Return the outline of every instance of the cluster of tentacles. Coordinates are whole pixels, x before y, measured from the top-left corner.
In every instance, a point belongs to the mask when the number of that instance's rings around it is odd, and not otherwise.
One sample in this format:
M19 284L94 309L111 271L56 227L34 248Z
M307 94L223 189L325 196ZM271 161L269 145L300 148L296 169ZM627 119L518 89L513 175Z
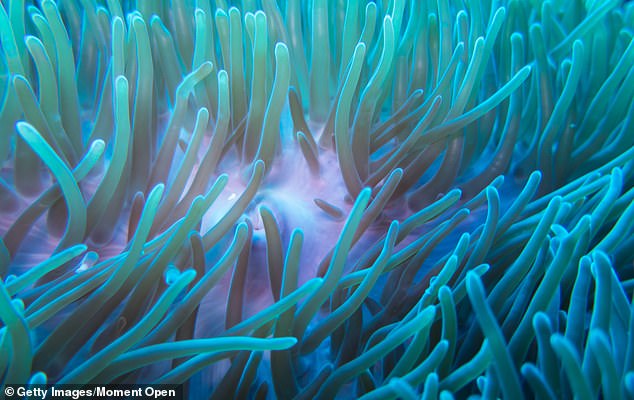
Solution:
M240 0L104 1L92 0L3 0L0 9L0 277L0 376L2 383L183 383L192 398L466 398L634 398L634 228L634 7L621 1L441 0L312 1Z

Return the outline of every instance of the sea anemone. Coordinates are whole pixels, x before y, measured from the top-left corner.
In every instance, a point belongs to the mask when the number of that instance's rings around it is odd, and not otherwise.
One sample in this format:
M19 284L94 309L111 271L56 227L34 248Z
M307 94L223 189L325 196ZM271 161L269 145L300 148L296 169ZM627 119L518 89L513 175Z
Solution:
M3 164L0 179L0 374L3 384L180 383L191 398L369 399L414 398L634 398L634 234L634 5L618 0L391 1L193 0L189 1L7 0L0 5L0 155Z

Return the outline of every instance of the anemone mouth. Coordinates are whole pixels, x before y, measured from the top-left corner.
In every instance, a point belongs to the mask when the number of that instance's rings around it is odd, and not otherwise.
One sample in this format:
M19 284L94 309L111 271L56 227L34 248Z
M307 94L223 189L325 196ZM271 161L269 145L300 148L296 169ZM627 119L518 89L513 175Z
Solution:
M192 398L448 398L456 397L553 398L634 396L633 228L634 214L634 41L631 34L634 9L628 1L547 2L351 1L227 1L115 2L41 0L37 3L12 1L0 4L0 235L0 375L3 384L176 383Z

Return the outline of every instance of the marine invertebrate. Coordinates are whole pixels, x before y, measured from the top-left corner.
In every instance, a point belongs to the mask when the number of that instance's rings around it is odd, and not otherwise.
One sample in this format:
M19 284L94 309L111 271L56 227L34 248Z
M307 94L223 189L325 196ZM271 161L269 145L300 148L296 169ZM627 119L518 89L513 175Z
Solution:
M0 22L3 67L0 151L3 157L0 316L3 322L0 361L4 383L185 382L194 396L362 398L481 396L528 397L634 396L631 327L633 184L633 77L632 6L618 2L464 2L435 1L347 2L205 1L139 2L44 0L36 5L15 0L1 5Z

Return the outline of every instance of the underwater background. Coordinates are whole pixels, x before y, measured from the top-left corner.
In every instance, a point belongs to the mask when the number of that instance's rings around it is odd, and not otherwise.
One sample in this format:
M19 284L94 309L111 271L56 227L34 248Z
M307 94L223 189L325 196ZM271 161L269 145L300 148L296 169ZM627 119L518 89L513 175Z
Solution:
M634 5L618 0L374 0L241 0L129 0L2 0L0 11L0 321L0 377L3 384L182 383L189 398L324 399L578 398L634 399Z

